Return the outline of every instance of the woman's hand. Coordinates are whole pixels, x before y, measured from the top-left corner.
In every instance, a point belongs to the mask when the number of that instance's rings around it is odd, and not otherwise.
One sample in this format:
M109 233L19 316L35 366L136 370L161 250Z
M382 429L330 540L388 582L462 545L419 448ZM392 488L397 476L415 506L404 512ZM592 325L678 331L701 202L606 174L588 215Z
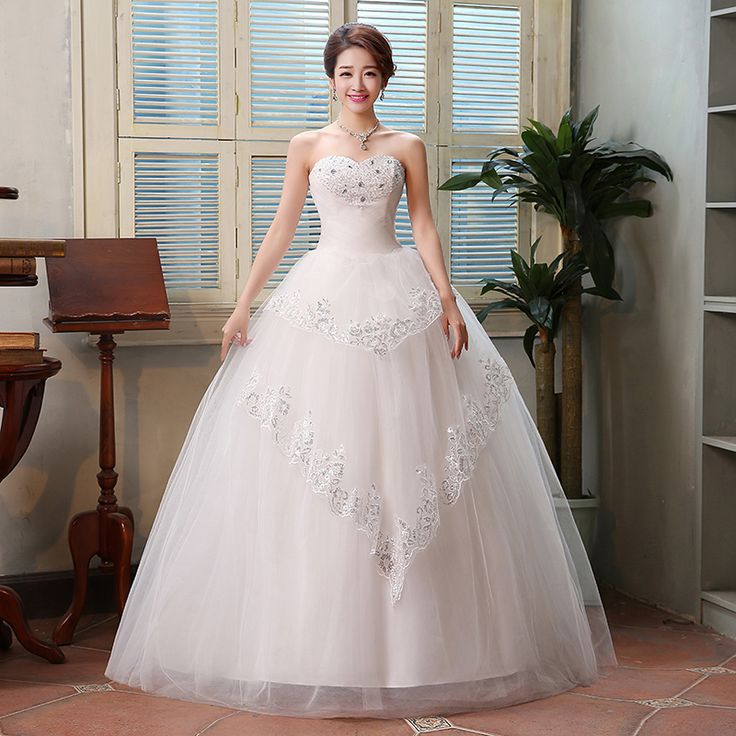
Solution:
M251 342L251 340L247 338L247 334L250 316L250 309L246 306L238 305L235 309L222 328L223 336L221 346L220 361L224 361L231 343L237 341L241 346Z
M449 325L452 325L454 334L454 343L451 352L451 356L455 358L459 357L464 346L468 351L468 335L465 323L456 304L454 295L442 298L443 313L441 317L441 323L444 334L449 340Z

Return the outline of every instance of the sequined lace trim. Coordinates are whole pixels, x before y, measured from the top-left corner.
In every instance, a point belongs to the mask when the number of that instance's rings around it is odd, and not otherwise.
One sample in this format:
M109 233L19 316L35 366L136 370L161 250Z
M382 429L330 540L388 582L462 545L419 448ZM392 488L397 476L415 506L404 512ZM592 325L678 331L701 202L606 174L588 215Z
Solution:
M274 294L264 306L264 310L279 314L293 324L303 329L320 333L339 343L360 347L373 351L377 356L383 356L393 349L405 338L424 329L442 314L443 308L437 291L415 287L409 291L409 307L413 313L412 317L403 318L393 317L383 314L374 315L362 321L351 320L348 326L342 329L337 325L330 299L321 298L303 307L301 303L301 292L297 289L283 293Z
M415 553L427 547L436 534L440 520L439 501L452 506L460 497L463 484L471 477L480 453L490 433L498 424L502 406L509 398L513 379L508 367L502 360L480 359L484 371L485 387L481 401L463 394L464 422L447 427L447 445L442 478L438 484L426 462L415 467L422 489L415 519L407 521L396 516L394 520L398 534L391 536L381 529L382 498L373 482L365 495L356 488L344 488L343 479L346 459L344 444L328 452L315 446L315 434L311 411L293 423L290 432L285 428L291 405L291 394L287 385L266 386L260 391L256 390L261 378L255 370L235 401L260 422L260 426L270 431L274 441L292 464L297 464L312 490L327 497L332 512L341 517L352 517L358 530L365 532L371 541L370 553L376 557L380 574L389 580L391 597L394 605L400 600L407 569Z
M331 155L323 157L315 163L309 175L328 190L349 204L362 208L385 197L397 186L402 186L404 181L403 166L399 160L389 154L378 154L367 159L359 161L340 155Z

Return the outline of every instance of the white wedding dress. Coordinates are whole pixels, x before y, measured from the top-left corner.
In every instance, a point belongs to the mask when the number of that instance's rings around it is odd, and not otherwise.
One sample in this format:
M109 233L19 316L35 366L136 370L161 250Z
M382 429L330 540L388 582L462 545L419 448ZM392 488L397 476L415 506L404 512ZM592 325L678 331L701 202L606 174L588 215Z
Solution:
M125 606L105 673L111 680L160 695L265 713L314 717L351 716L390 718L448 714L530 700L596 681L601 666L616 663L608 628L588 559L545 447L508 368L467 303L455 292L469 335L469 349L454 360L440 323L441 301L416 249L398 244L394 219L406 176L400 161L381 153L359 161L338 154L320 158L310 173L310 187L322 221L318 246L301 257L251 319L248 346L232 345L199 405L164 494Z

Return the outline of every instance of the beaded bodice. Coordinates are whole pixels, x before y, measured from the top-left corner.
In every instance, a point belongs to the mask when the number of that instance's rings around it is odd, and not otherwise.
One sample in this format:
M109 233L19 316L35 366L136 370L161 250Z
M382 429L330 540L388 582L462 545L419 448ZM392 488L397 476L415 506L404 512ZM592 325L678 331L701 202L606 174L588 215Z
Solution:
M353 250L357 252L379 252L391 250L401 246L395 235L395 218L405 179L404 167L398 159L388 154L377 154L359 161L343 155L328 155L317 160L309 173L310 191L320 214L321 230L320 239L317 247L328 248L338 247L346 251Z

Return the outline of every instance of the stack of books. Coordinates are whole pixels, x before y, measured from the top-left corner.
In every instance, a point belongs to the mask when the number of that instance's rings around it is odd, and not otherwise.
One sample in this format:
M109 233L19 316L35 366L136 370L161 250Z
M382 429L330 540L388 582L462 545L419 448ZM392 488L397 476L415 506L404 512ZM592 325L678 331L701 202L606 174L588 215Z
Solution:
M0 365L18 365L43 363L43 354L46 350L39 348L39 332L1 332L0 337Z
M35 286L38 281L36 270L36 257L58 257L64 255L64 240L30 240L4 239L0 238L0 286Z

